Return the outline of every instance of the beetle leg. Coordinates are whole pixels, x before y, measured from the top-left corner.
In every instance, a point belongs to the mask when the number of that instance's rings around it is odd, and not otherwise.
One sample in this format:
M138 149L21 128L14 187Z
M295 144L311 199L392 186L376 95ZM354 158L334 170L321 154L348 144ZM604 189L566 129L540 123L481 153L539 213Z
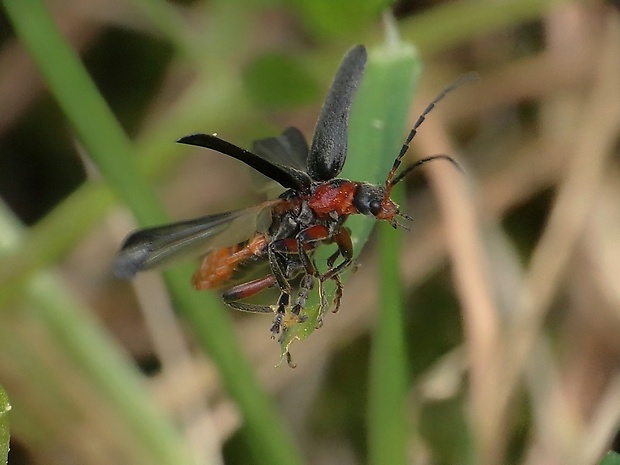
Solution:
M305 274L300 285L300 289L297 297L296 302L292 309L292 313L295 315L299 315L302 308L305 308L306 302L310 292L314 286L314 279L313 275Z
M314 225L299 232L296 238L297 242L297 247L301 262L306 270L307 275L318 279L319 307L317 319L317 327L322 326L322 320L327 304L327 297L325 293L323 284L324 280L318 271L313 261L308 254L305 246L314 242L319 242L327 240L331 238L331 234L328 228L322 225Z
M327 227L322 225L316 225L307 228L299 232L296 237L298 253L301 261L305 268L307 273L318 278L319 274L310 258L306 249L306 245L311 243L324 241L330 238L332 235Z
M334 296L334 312L339 311L343 290L343 286L339 274L352 263L353 251L351 238L348 228L341 227L335 235L330 234L329 229L321 225L316 225L300 232L297 237L300 254L300 259L306 267L307 272L318 278L318 287L320 303L319 312L317 319L317 325L322 325L323 316L327 307L327 297L325 293L323 283L330 279L334 281L336 286L336 290ZM308 266L312 264L308 256L304 257L305 250L302 244L327 240L333 240L338 245L338 250L331 255L327 260L328 270L323 274L318 273L315 266ZM334 266L336 261L341 255L344 259L339 265Z
M328 268L328 269L332 269L334 265L335 262L341 254L340 250L338 249L326 260Z
M271 306L266 305L250 304L249 303L230 301L232 302L225 302L227 305L236 310L245 312L250 313L273 313L275 309Z
M343 256L344 260L339 265L334 268L335 258L330 265L330 261L335 254L328 258L328 263L329 269L322 277L323 280L332 279L337 276L353 262L353 248L350 234L348 228L340 228L334 237L334 239L338 247L338 252Z
M320 277L320 283L330 279L334 281L336 286L336 290L334 296L334 308L331 312L335 313L339 310L343 292L343 287L340 275L352 262L353 249L349 230L346 228L341 228L333 238L339 249L327 259L328 271ZM345 259L338 266L334 267L335 262L340 255Z
M293 363L292 358L292 357L289 351L287 351L285 355L288 366L293 369L297 367L297 365Z
M278 286L282 292L290 294L291 290L291 286L286 277L285 271L282 266L278 260L277 247L278 240L269 245L268 252L268 256L270 267L276 282Z
M273 313L274 309L270 306L251 304L237 301L252 296L274 285L275 283L275 277L271 274L264 277L248 282L237 285L225 291L222 295L224 302L231 307L241 311L255 313Z
M289 304L291 291L292 291L290 284L287 279L285 271L278 259L278 252L276 251L279 241L273 241L268 248L268 256L270 265L274 279L281 291L281 295L277 302L276 315L270 330L272 335L272 340L279 333L284 319L286 306Z
M306 271L299 286L299 290L295 304L292 309L292 314L298 316L305 305L310 292L314 286L315 275L317 275L316 266L313 260L307 253L307 243L300 245L298 239L287 238L272 242L273 251L285 255L294 255L300 257L299 261L303 263L295 262L298 268L294 271L296 276L302 269ZM304 264L300 250L304 251L305 262L310 264L308 265ZM284 274L287 280L291 278L290 273L287 267L287 273Z
M343 293L343 286L339 274L335 274L331 279L335 282L336 288L334 299L334 308L332 311L333 313L337 313L339 309ZM327 259L328 271L334 268L334 264L337 259L341 254L339 249Z
M339 275L335 275L332 279L333 279L336 285L336 289L334 297L334 308L331 313L337 313L339 310L343 293L343 287L342 282Z
M306 270L306 273L313 278L319 278L318 286L319 300L319 308L317 320L318 327L322 326L322 317L325 311L326 302L326 298L321 277L313 261L309 256L306 250L305 245L310 243L323 241L329 239L330 235L328 228L322 225L315 225L301 231L296 237L297 243L297 247L301 262Z
M275 257L275 252L286 253L297 253L306 272L301 285L297 299L292 311L297 316L301 311L313 286L313 279L318 277L319 310L317 318L318 328L322 325L323 316L327 307L327 296L324 289L324 282L330 279L336 283L336 291L334 297L334 312L339 309L344 287L338 275L352 263L353 248L349 231L345 228L340 228L334 236L325 225L314 225L299 232L296 237L296 245L291 244L289 239L284 239L273 242L270 247L270 251ZM324 275L319 272L314 262L308 253L308 244L332 240L337 244L338 250L327 259L328 270ZM345 259L338 266L334 267L335 262L341 256ZM286 280L283 272L282 278Z
M275 339L275 336L280 333L280 330L283 325L284 320L285 316L285 308L289 303L290 297L289 293L282 292L279 297L276 309L276 315L273 321L272 325L270 329L272 339Z
M317 319L317 324L316 329L322 327L323 323L323 318L326 309L328 305L327 302L327 297L324 290L324 280L319 277L318 284L319 301L320 301L318 314Z
M223 292L222 297L226 303L230 303L250 297L274 285L275 284L275 280L274 276L270 274L261 278L237 285Z

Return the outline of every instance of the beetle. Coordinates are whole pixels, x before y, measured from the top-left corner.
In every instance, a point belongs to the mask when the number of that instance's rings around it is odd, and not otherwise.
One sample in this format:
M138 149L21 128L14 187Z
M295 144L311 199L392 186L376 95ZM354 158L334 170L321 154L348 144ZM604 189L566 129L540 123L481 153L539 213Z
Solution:
M317 282L320 303L317 321L319 326L328 305L323 283L329 280L335 282L334 312L338 310L343 291L340 274L353 263L353 250L350 232L344 224L350 215L363 214L389 223L395 228L403 226L397 219L411 220L390 197L392 189L417 167L432 160L445 159L458 166L448 155L436 155L419 160L396 174L412 140L427 115L441 99L458 84L449 86L427 106L414 125L396 158L383 186L338 178L346 160L349 112L366 65L367 55L364 45L357 45L346 53L332 83L320 113L310 147L299 129L290 127L279 136L256 141L250 152L213 135L193 134L178 139L179 143L211 149L239 160L282 186L285 190L278 198L244 209L220 213L178 223L139 230L127 236L117 255L114 270L118 277L131 278L139 271L166 265L177 258L189 255L202 256L202 261L192 280L193 286L199 290L230 286L222 295L224 303L241 311L276 314L270 329L273 338L291 323L304 320L303 310L308 297ZM248 298L274 286L281 293L275 305L260 305L244 302ZM336 244L336 250L327 260L327 270L321 273L314 259L314 251L323 244ZM264 276L248 281L237 283L242 270L262 265L269 264ZM297 279L300 283L295 295L292 283ZM286 308L291 308L291 321L286 320Z

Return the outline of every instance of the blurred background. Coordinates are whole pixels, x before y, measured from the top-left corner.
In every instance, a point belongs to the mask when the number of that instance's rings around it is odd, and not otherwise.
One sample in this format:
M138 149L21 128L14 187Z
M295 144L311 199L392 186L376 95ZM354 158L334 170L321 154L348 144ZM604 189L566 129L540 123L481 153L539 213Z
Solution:
M381 433L401 439L400 464L596 464L607 451L620 448L620 85L620 12L616 2L555 0L247 1L48 0L44 2L7 0L0 17L0 382L12 403L10 464L269 463L349 464L380 463ZM269 338L269 316L239 314L219 307L216 294L204 296L204 312L231 319L240 359L225 359L229 351L211 353L185 318L178 318L160 278L154 272L129 283L115 279L110 272L113 257L125 234L137 225L91 160L49 75L44 78L28 53L27 24L45 7L111 110L171 218L183 219L250 205L259 200L246 167L225 156L180 146L173 141L192 132L213 133L243 147L293 124L310 136L329 82L345 50L359 42L371 48L384 41L384 14L391 11L402 40L416 45L424 66L407 127L442 89L465 72L475 71L480 78L454 91L431 113L415 139L409 159L447 152L464 165L466 176L457 176L440 163L406 182L406 212L415 218L410 231L402 235L399 271L404 291L403 333L405 344L400 428L392 431L369 413L369 398L382 380L372 368L391 360L373 360L373 336L384 299L378 284L380 252L373 236L361 254L359 270L347 280L340 313L327 315L324 327L291 347L297 368L279 367L280 347ZM76 86L75 101L89 98ZM59 52L58 71L62 77L64 56ZM234 381L236 368L249 378Z

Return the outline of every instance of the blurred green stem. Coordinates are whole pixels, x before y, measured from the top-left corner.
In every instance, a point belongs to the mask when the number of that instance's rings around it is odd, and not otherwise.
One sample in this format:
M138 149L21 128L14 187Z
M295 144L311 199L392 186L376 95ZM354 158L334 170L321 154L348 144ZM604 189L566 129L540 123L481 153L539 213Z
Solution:
M399 261L401 233L392 229L388 224L382 224L378 227L380 266L380 308L379 317L373 335L370 366L371 375L369 389L369 465L381 465L387 463L395 465L406 465L408 448L408 420L410 416L406 409L407 375L406 350L403 313L403 292L400 279Z
M40 272L31 277L23 290L24 300L32 311L32 319L41 323L67 356L71 358L96 388L103 398L109 401L115 408L115 414L122 419L135 436L136 447L148 451L151 463L164 464L177 464L190 463L185 454L184 447L177 434L154 409L144 394L146 386L141 385L135 371L129 365L127 361L101 332L99 327L87 316L89 312L79 306L57 281L47 274ZM0 203L0 236L1 254L19 245L22 228L4 205ZM6 307L1 310L8 313L15 309ZM40 389L47 390L50 386L41 384Z
M369 463L373 465L405 465L407 461L408 414L405 409L405 400L408 366L406 362L402 313L402 293L399 268L400 234L387 224L381 224L379 230L379 252L381 259L379 300L381 308L372 341L368 407L368 445ZM400 42L395 34L388 34L388 42L382 46L371 50L366 75L353 109L348 163L344 176L352 179L369 181L382 186L403 143L404 123L407 119L413 93L421 72L421 62L412 44ZM354 244L358 254L376 221L368 218L354 217L346 222L353 232Z

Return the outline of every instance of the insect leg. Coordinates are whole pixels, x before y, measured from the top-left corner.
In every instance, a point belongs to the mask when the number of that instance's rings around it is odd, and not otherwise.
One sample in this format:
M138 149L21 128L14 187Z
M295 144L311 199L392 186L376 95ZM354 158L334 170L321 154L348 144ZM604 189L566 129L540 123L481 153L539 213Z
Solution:
M318 291L320 304L319 305L319 310L317 318L317 328L320 328L323 324L323 317L325 313L327 306L328 306L327 301L327 296L324 289L324 281L319 276L318 285Z
M294 263L298 272L304 270L305 272L299 287L298 295L292 310L292 315L299 315L305 306L310 292L314 287L314 282L315 276L318 276L316 265L310 256L307 251L308 247L308 243L299 245L298 239L285 238L274 242L273 245L275 251L284 255L294 257ZM301 257L300 250L304 250L305 263ZM290 272L287 267L287 274L290 274ZM291 276L287 276L289 279Z
M282 266L278 259L278 252L281 251L277 249L283 241L279 240L271 243L268 248L268 256L270 267L276 282L278 286L282 292L290 294L291 290L291 286L287 279L285 271Z
M335 275L332 279L335 283L336 285L336 289L334 297L334 309L331 311L336 314L339 310L343 293L343 285L339 275Z
M290 247L290 240L282 239L271 243L268 250L269 261L274 279L281 291L281 295L277 303L276 316L271 327L272 339L279 333L284 321L286 309L290 302L290 297L292 289L288 280L292 277L287 276L286 267L283 267L278 257L280 255L286 258L285 252L294 252ZM299 313L293 313L297 317ZM300 321L298 317L294 319Z
M334 237L334 240L338 247L338 252L343 256L344 260L339 265L334 268L335 259L330 263L335 254L328 258L328 262L329 270L320 278L324 280L333 279L337 276L353 262L353 248L350 233L348 229L343 227L339 229L339 230Z
M249 313L273 313L274 311L273 307L268 305L248 304L249 303L230 301L232 302L224 302L233 309Z
M287 363L290 368L296 368L297 366L297 365L293 363L291 354L287 351L285 355Z
M325 280L323 276L318 271L314 263L310 258L306 250L306 245L315 242L319 242L328 240L332 238L332 234L326 226L320 225L315 225L301 231L297 236L297 246L300 259L306 269L308 275L318 278L319 308L317 319L317 323L318 327L322 326L322 321L327 305L327 297L325 293L323 284Z
M341 300L343 293L343 287L342 282L338 274L335 274L331 279L336 283L336 289L334 297L334 308L331 312L335 313L339 311ZM341 254L340 248L326 260L327 264L329 270L333 269L335 262Z
M339 249L327 259L328 271L320 277L320 282L330 279L334 281L336 286L336 290L334 296L334 308L331 312L335 313L339 310L342 296L343 294L343 286L339 274L352 264L353 249L349 230L346 228L341 228L334 237L334 239ZM338 266L334 267L335 262L340 255L345 259Z
M285 316L285 308L289 305L290 297L289 293L282 292L278 300L276 311L276 316L273 321L272 325L270 329L271 334L271 338L274 339L277 334L280 333L280 330L283 325Z
M297 243L297 247L300 259L307 273L318 278L320 276L317 270L309 256L306 249L306 245L327 240L331 238L332 235L327 227L322 225L314 225L299 232L296 237Z
M271 274L264 277L245 283L237 285L225 291L222 295L224 302L231 307L237 310L254 313L273 313L274 309L270 306L262 305L250 304L238 301L252 296L274 285L275 283L275 277Z
M297 253L306 273L301 286L297 301L292 310L294 314L298 314L305 304L307 297L313 286L313 279L318 277L319 311L316 324L322 325L322 319L327 307L327 296L324 289L324 282L330 278L336 282L336 292L334 297L335 311L339 308L342 292L342 283L338 276L352 261L352 245L350 235L346 228L341 228L335 236L325 225L314 225L299 232L296 237L296 244L291 244L289 239L283 239L272 243L273 249L282 252ZM328 258L328 270L326 274L320 274L314 262L308 253L308 245L323 241L331 241L332 239L338 244L338 250ZM334 263L341 254L345 260L334 269Z
M328 269L332 269L334 265L335 262L341 254L340 250L338 249L326 260L328 267Z
M296 302L292 309L292 313L295 315L300 315L301 309L305 307L306 302L310 292L314 286L314 279L313 275L305 274L300 285L300 289L297 297Z

